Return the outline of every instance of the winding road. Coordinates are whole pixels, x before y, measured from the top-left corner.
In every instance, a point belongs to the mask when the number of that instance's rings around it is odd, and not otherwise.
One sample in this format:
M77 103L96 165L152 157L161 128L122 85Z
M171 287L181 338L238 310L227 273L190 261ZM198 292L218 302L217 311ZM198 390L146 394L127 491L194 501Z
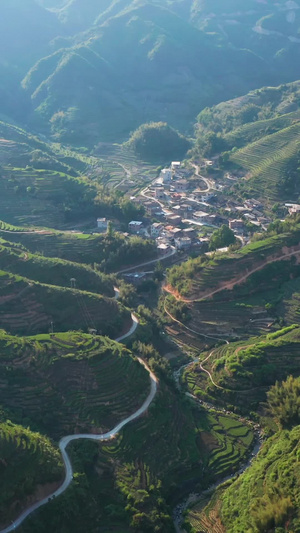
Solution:
M54 492L42 500L34 504L25 511L10 525L4 529L0 530L0 533L9 533L16 530L28 517L38 509L46 504L52 499L59 496L64 493L71 483L73 478L73 468L67 450L68 445L73 441L85 439L97 441L104 441L109 440L116 436L124 426L141 416L147 411L155 396L157 391L157 385L158 381L156 377L143 360L138 358L140 364L144 366L149 373L151 385L150 392L148 396L140 408L135 412L123 420L111 430L103 434L79 434L69 435L62 438L59 443L59 448L61 452L65 469L65 478L63 484ZM132 335L135 331L138 325L138 318L132 313L132 325L130 329L127 333L116 339L117 343Z
M192 165L195 170L195 175L203 180L206 185L207 188L202 190L201 189L201 193L207 193L211 191L211 190L215 188L215 184L213 180L206 177L200 174L199 169L199 165L193 164Z
M252 274L257 272L261 270L266 266L275 262L281 261L293 256L296 256L300 254L300 249L295 250L295 249L290 252L284 253L280 256L274 257L262 263L256 267L250 270L245 274L241 277L237 279L235 278L231 280L227 281L216 289L205 294L199 298L184 298L169 287L164 284L163 288L166 292L174 296L176 300L182 301L187 303L200 302L210 298L216 294L221 292L225 290L232 290L236 286L241 284L249 278Z

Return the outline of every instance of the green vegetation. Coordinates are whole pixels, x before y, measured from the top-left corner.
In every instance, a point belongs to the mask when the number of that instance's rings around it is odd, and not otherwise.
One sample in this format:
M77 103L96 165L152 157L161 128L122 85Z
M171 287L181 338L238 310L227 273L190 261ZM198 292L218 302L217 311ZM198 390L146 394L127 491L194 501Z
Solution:
M226 247L230 245L235 243L236 239L233 232L227 225L223 224L219 229L213 232L210 242L210 250L215 250L219 248Z
M87 335L82 333L72 332L49 335L44 334L33 337L14 337L7 334L2 330L0 338L1 352L0 366L1 370L0 404L8 411L13 421L42 432L56 439L75 432L104 432L112 428L120 421L134 412L142 403L149 391L149 377L147 372L122 345L103 337Z
M295 379L293 376L289 376L287 380L281 384L278 382L272 387L268 393L268 402L269 408L273 416L278 423L280 427L289 428L299 423L300 419L300 378Z
M299 195L300 191L298 182L299 152L298 140L300 115L297 103L299 92L299 82L274 88L265 88L250 93L242 98L221 104L211 109L204 110L198 117L199 122L197 128L198 136L194 151L195 155L201 153L211 156L217 154L221 154L220 161L223 167L239 173L244 172L246 179L239 181L235 188L235 193L244 197L250 195L274 201Z
M95 329L101 334L106 334L116 338L120 332L127 328L130 323L130 316L129 311L116 301L96 294L74 289L43 284L0 270L0 311L1 323L9 332L22 335L46 332L50 331L52 325L56 331L62 331L78 329L82 329L86 331L90 328Z
M266 531L295 531L299 528L300 520L299 510L300 506L299 495L300 491L299 480L300 433L299 418L299 400L299 379L295 380L291 376L279 386L278 382L270 391L268 395L269 406L279 423L290 428L279 431L264 443L256 459L253 460L251 466L234 483L225 484L216 491L209 504L205 508L205 501L199 503L189 512L188 521L193 528L198 528L207 533L212 523L219 527L218 531L228 531L235 533L242 531L253 531L253 533L262 533Z
M53 487L59 484L63 478L64 472L60 452L55 448L48 438L24 428L9 421L4 422L1 414L0 431L0 475L0 517L0 528L10 524L15 517L31 502L37 501L42 497L47 496Z
M264 236L254 235L251 244L239 249L233 233L224 225L211 235L211 255L199 257L167 271L167 281L171 294L157 302L165 273L158 263L152 279L135 289L117 278L127 268L157 257L155 242L126 235L129 221L144 219L145 207L131 200L160 173L159 164L192 156L197 164L200 156L219 158L219 169L206 170L222 180L227 170L237 175L228 194L240 201L247 196L263 197L279 218L282 210L277 200L298 198L300 82L255 90L245 96L238 96L263 85L278 84L300 77L299 14L293 2L244 0L210 1L154 0L2 0L0 7L0 120L0 315L1 323L0 340L0 529L11 522L25 508L51 492L64 478L60 453L48 439L81 432L103 433L137 410L150 392L149 374L135 357L144 358L159 379L158 392L145 414L123 428L115 438L105 442L75 441L69 448L75 476L67 492L30 516L20 528L25 533L112 531L116 533L173 532L172 508L191 492L202 492L212 483L231 475L247 461L254 438L253 423L233 414L233 410L261 421L270 436L277 422L280 431L267 442L249 470L210 502L203 514L204 501L191 517L197 530L222 532L299 530L299 486L299 420L300 219L276 220ZM129 308L137 310L140 326L124 346L109 339L122 336L132 325ZM107 234L94 234L97 217L109 218ZM179 381L171 371L194 358ZM190 138L192 125L198 112L194 147ZM223 255L214 250L227 245L230 249ZM178 390L183 383L195 397ZM203 108L232 97L236 98L211 108ZM114 299L114 283L120 288L119 299ZM227 193L215 183L221 197ZM31 131L20 128L17 123L26 124ZM222 411L211 404L220 402Z
M24 277L33 279L41 283L65 287L71 287L71 278L75 278L76 288L83 290L102 294L110 297L114 297L113 281L107 276L98 271L94 270L89 266L68 261L56 258L50 258L28 252L20 245L9 243L8 241L0 240L0 269Z
M203 366L210 371L216 384L222 388L218 389L211 382L207 375L200 371L198 362L186 369L183 375L183 382L193 394L201 398L207 395L228 404L236 406L245 413L251 410L256 411L260 402L266 401L266 392L270 386L275 384L276 380L283 380L290 374L300 376L299 346L300 340L300 333L299 326L280 330L274 334L251 338L221 346L213 350L211 357ZM278 384L275 389L268 393L275 397ZM297 412L297 402L293 399L292 403ZM276 401L273 409L276 410ZM291 385L288 381L287 386Z
M281 274L280 269L284 272L286 268L295 268L295 275L298 271L296 263L291 259L286 261L275 261L287 253L297 252L297 248L293 249L299 243L300 232L297 221L292 221L290 226L288 222L282 229L286 232L276 235L270 227L270 236L263 235L260 240L256 240L234 253L230 252L216 255L212 258L202 256L195 259L191 259L181 265L169 269L167 279L170 285L184 295L192 295L196 297L204 296L210 290L226 288L226 282L232 290L234 282L242 280L231 293L241 292L240 286L248 291L256 290L263 285L265 291L270 281L270 272ZM291 250L284 249L286 245Z
M75 483L65 495L40 511L39 516L32 516L24 526L25 531L46 533L58 524L58 516L62 527L66 529L72 527L77 533L83 526L83 521L91 527L93 519L100 516L102 526L113 527L119 532L160 531L173 532L171 516L172 506L188 491L196 486L199 490L216 477L231 471L246 455L253 437L251 429L230 417L211 414L193 404L183 401L173 387L160 380L159 393L149 410L148 414L125 428L117 438L98 447L88 443L71 446L76 468ZM80 496L81 492L85 503L79 510L74 504ZM91 503L91 499L98 504ZM236 439L237 432L240 437Z
M298 195L300 191L298 185L299 149L299 143L298 139L300 128L300 124L296 124L262 138L255 142L249 144L244 148L234 153L229 159L250 173L252 179L246 183L244 187L245 191L260 197L266 197L273 201L284 198L289 198L293 195Z
M190 143L185 137L165 123L162 122L154 123L146 124L141 126L133 133L128 142L129 147L132 148L135 153L143 159L153 161L167 161L176 158L182 160L190 147Z
M3 238L15 243L20 243L33 254L40 254L48 257L59 258L76 263L82 263L91 265L95 265L97 269L109 272L152 259L156 257L156 247L152 240L143 239L139 237L127 237L114 231L113 235L105 234L90 234L45 230L41 231L35 228L29 231L24 228L19 228L0 222L0 234Z
M117 2L112 0L101 7L90 1L88 8L81 2L69 2L58 14L61 21L65 21L64 32L72 20L73 34L78 28L86 30L74 39L56 38L57 48L41 56L24 77L22 84L26 97L31 97L33 111L30 116L31 122L41 128L49 121L52 135L58 140L82 146L92 145L100 141L124 141L128 135L142 124L162 120L184 132L190 127L200 109L267 83L273 78L281 82L285 75L274 76L270 56L268 62L260 58L259 50L251 51L252 30L246 43L227 42L219 28L214 26L213 30L198 20L198 6L188 6L177 0L145 3L128 0ZM63 89L66 80L71 80L70 89L71 93L67 95ZM296 62L292 58L288 65L295 77ZM252 28L254 21L247 20L248 28ZM220 75L223 81L222 88L218 81ZM96 23L89 27L92 18ZM115 35L120 35L120 40L115 40ZM201 57L200 65L196 57Z

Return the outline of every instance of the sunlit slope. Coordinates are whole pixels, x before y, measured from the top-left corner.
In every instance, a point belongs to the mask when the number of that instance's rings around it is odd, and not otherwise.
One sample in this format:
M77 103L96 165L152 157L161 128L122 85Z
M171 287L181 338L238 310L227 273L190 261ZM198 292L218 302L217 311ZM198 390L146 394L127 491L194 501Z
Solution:
M291 197L300 191L300 183L298 174L300 139L300 124L296 123L273 134L263 137L257 141L248 145L234 153L230 159L248 172L246 187L257 196L267 198L271 201Z

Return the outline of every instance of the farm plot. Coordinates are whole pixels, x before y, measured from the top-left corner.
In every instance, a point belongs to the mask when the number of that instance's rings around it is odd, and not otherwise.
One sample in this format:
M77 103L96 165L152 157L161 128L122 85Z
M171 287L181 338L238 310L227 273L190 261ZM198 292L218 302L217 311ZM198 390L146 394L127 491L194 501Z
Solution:
M299 137L300 129L300 124L297 123L276 133L267 136L255 142L248 145L235 153L231 157L232 161L250 172L252 178L248 183L258 195L267 197L272 200L282 199L282 195L287 195L291 193L290 186L290 173L297 168L299 155L300 143ZM299 188L299 183L296 187Z

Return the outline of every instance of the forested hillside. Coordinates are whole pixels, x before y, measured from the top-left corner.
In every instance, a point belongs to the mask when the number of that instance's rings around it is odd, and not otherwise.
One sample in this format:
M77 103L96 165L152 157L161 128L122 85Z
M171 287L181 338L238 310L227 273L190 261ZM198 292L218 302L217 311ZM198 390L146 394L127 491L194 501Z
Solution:
M16 63L23 80L21 89L21 77L11 81L5 76L8 100L11 89L24 93L24 104L17 114L41 131L50 131L45 122L50 120L51 132L56 138L78 144L88 144L101 140L125 140L133 129L146 122L163 120L184 132L190 131L195 115L205 107L267 84L273 85L299 78L297 35L298 13L296 8L281 1L275 5L270 2L260 3L250 0L245 3L229 2L221 10L217 2L212 6L204 2L181 1L163 2L151 2L123 0L102 2L75 0L68 2L16 2L15 8L24 10L20 20L25 21L20 31L7 2L1 3L2 19L9 20L1 34L6 43L6 34L18 36L13 47L6 47L8 61ZM32 26L32 19L39 22L37 26ZM30 54L27 46L29 34L30 38ZM278 24L283 33L277 32ZM10 110L7 102L4 110Z

